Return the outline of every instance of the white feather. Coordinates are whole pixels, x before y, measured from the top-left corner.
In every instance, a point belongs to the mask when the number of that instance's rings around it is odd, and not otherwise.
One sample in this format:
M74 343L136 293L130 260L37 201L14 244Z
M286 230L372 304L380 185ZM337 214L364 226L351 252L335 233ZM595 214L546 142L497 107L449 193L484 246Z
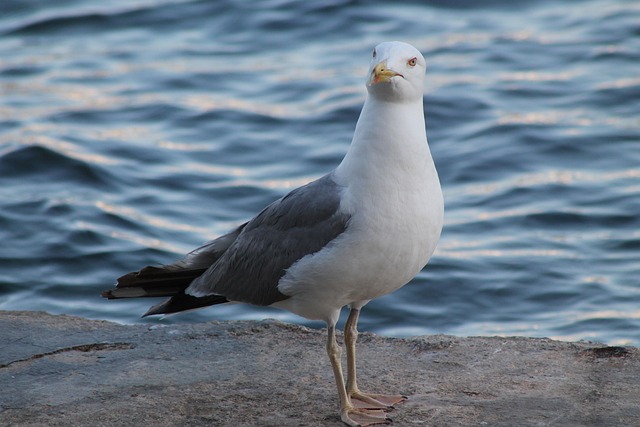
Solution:
M443 224L443 199L439 179L427 142L423 109L424 59L416 49L404 43L393 42L379 45L370 70L381 61L387 61L388 67L401 74L386 82L368 87L369 93L358 122L350 148L342 162L334 172L334 179L342 188L340 209L351 215L347 230L319 252L304 257L289 268L279 283L278 290L292 298L273 304L308 318L335 323L342 307L348 305L359 308L372 299L394 291L406 284L426 265L438 242ZM409 66L408 61L414 57L418 59L416 66Z

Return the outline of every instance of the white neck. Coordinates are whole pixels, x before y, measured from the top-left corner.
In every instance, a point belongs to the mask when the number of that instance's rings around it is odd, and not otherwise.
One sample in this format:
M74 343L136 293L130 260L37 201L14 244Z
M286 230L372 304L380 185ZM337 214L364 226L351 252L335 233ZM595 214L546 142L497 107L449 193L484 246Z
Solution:
M368 96L358 121L351 145L345 157L335 171L335 178L340 183L353 183L362 180L370 182L390 181L397 186L398 180L419 182L421 177L433 176L435 170L426 137L422 98L407 103L384 102Z

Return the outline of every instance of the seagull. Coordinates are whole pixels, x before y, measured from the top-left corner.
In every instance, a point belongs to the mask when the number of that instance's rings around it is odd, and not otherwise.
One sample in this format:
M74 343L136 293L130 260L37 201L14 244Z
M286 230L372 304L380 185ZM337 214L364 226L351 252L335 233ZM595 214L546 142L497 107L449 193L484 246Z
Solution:
M423 103L426 63L420 52L410 44L395 41L381 43L375 47L366 79L367 97L356 125L354 136L345 157L334 170L316 180L294 190L267 206L251 220L195 250L173 264L158 266L148 266L119 278L115 288L101 293L104 298L170 297L146 311L144 316L174 313L224 303L244 303L282 308L308 319L325 321L328 326L326 349L333 370L339 398L341 421L350 426L365 426L390 423L387 413L406 398L401 395L368 394L359 389L356 378L356 342L358 335L357 323L361 309L370 301L401 288L418 274L433 254L443 226L444 206L440 183L426 137ZM336 340L336 324L343 306L349 306L350 310L344 329L347 365L346 382L343 374L341 360L342 349Z

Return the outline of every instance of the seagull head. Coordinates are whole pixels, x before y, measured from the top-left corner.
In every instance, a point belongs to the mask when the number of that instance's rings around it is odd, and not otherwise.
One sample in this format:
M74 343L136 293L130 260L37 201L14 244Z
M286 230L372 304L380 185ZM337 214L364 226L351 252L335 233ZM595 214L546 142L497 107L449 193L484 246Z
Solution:
M409 44L396 41L381 43L374 48L372 55L372 61L369 69L367 81L367 89L372 96L381 100L394 101L412 101L423 97L426 64L423 56L416 48Z

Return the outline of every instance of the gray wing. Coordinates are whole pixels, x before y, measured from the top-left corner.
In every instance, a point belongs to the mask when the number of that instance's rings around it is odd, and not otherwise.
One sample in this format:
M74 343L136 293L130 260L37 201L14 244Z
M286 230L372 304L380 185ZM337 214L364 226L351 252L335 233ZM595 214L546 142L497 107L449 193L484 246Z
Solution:
M331 173L295 190L268 206L242 228L241 232L213 265L187 288L186 293L199 297L210 295L221 295L232 301L250 303L256 305L269 305L289 297L278 291L277 286L280 279L291 265L306 255L317 252L346 230L349 216L340 212L340 196L342 188L335 183Z

